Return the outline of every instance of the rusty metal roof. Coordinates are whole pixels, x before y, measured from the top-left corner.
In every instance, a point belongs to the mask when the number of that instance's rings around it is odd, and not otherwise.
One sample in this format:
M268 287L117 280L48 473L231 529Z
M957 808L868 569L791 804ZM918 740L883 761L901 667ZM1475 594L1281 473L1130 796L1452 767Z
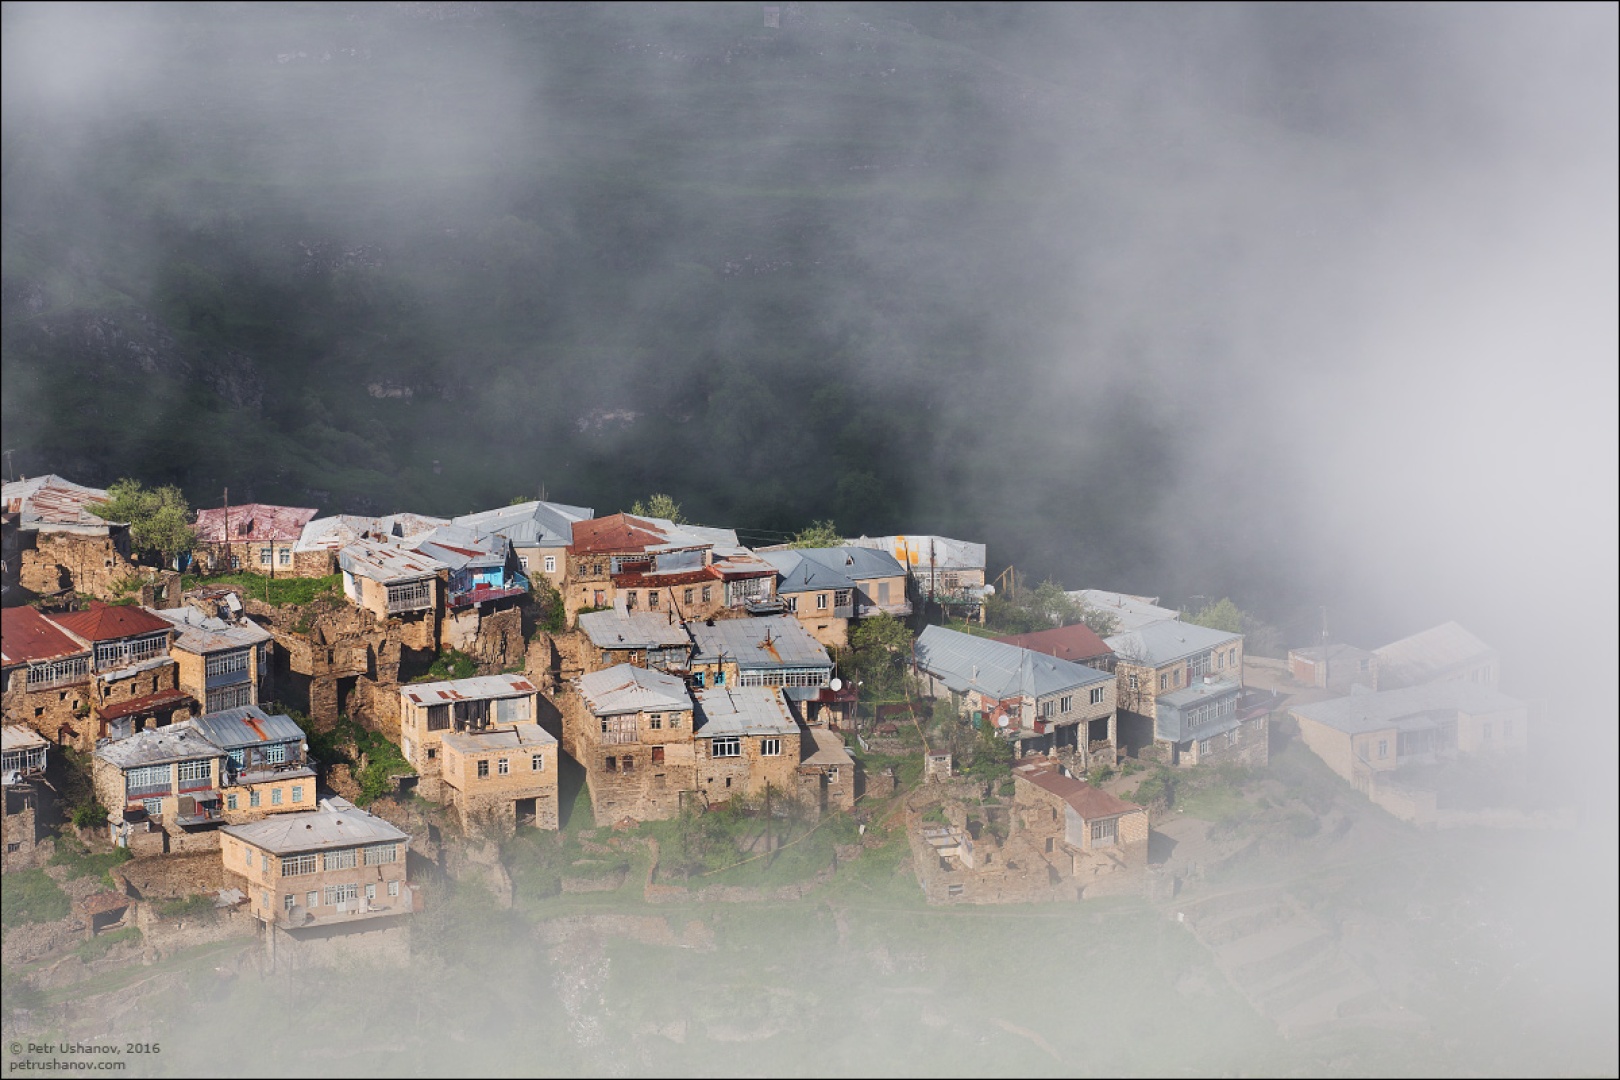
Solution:
M297 542L303 529L319 513L316 509L281 506L269 504L250 503L238 506L198 510L196 528L199 541L209 543L270 541Z
M1084 624L1078 624L1030 633L997 637L992 640L1082 664L1086 659L1104 658L1112 655L1112 650L1097 634Z
M87 503L106 503L109 492L72 483L57 475L48 475L4 483L1 498L7 511L19 514L22 528L38 528L49 532L54 527L61 527L103 531L109 523L86 510Z
M536 693L537 687L525 676L504 674L434 682L410 684L400 688L400 693L416 704L434 704L464 700L475 700Z
M32 607L21 606L0 610L0 656L7 665L85 654L88 650Z
M115 606L93 601L87 610L49 616L50 621L80 638L93 642L112 640L171 630L172 625L143 608L131 605Z
M652 520L635 517L621 512L605 517L573 522L571 526L572 549L577 553L611 553L665 549L672 546L668 534Z
M153 710L160 710L195 701L190 694L183 690L174 689L162 691L127 700L116 705L98 709L98 716L104 720L112 720Z
M196 654L200 654L261 644L272 639L272 635L257 624L245 620L234 624L205 614L191 605L154 612L181 632L170 647Z
M1061 798L1085 820L1120 816L1135 812L1146 812L1139 806L1125 802L1085 782L1063 774L1057 765L1052 763L1035 763L1014 767L1013 772L1015 778L1027 781Z

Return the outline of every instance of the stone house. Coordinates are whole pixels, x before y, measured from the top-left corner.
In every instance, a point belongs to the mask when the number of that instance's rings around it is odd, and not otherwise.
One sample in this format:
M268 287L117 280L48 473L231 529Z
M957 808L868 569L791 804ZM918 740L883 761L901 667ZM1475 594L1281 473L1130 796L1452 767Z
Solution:
M796 617L785 615L709 620L688 624L694 643L690 684L697 689L735 687L775 687L787 701L811 714L805 719L815 719L820 709L821 692L831 685L833 665L829 654Z
M269 715L255 705L199 716L190 724L225 754L219 784L223 801L223 818L231 824L260 819L268 815L311 810L317 801L315 762L309 756L305 732L288 715Z
M1349 694L1353 686L1359 685L1367 689L1377 689L1376 659L1372 653L1346 644L1326 644L1290 650L1287 659L1289 675L1297 682L1307 686Z
M986 545L934 535L895 535L873 538L864 537L844 541L845 546L873 549L889 553L907 572L909 595L918 603L935 604L960 617L981 620L986 588Z
M43 851L38 846L42 837L39 819L40 788L35 784L44 778L48 763L48 741L36 731L19 724L7 724L0 728L0 784L3 788L4 859L0 866L6 872L32 868L38 864Z
M207 850L218 841L212 830L224 822L221 788L225 780L225 752L202 734L191 720L147 730L97 748L92 762L92 780L98 801L108 808L113 841L120 846L139 846L131 834L162 831L167 840L159 850Z
M53 474L5 483L0 498L7 516L15 516L7 531L8 564L14 560L15 585L35 595L50 596L69 590L111 600L121 582L138 572L132 561L128 523L109 522L88 511L90 506L108 501L108 491L78 485Z
M440 801L443 766L442 741L447 734L536 722L538 715L538 689L528 678L518 675L494 675L455 680L409 684L398 688L402 754L418 773L417 792L427 799Z
M1264 717L1245 725L1241 719L1243 635L1175 620L1161 620L1105 639L1115 654L1120 709L1126 713L1127 741L1138 748L1151 742L1160 747L1172 764L1192 764L1226 756L1222 750L1247 759L1262 755L1254 764L1264 764ZM1228 742L1228 732L1235 732L1242 737Z
M390 543L408 543L416 537L448 523L446 519L410 514L397 514L380 517L341 515L313 519L305 525L293 550L293 571L295 576L308 577L328 576L339 572L338 557L343 548L362 540Z
M1455 622L1448 622L1373 650L1374 681L1371 687L1376 690L1393 690L1430 683L1459 680L1492 687L1499 685L1500 653Z
M801 796L808 805L822 812L833 810L852 811L857 795L857 766L842 737L824 726L812 725L802 729L800 744L803 755L798 768Z
M777 569L776 592L787 610L796 616L819 642L831 648L846 645L851 620L884 612L896 616L910 615L911 607L907 594L906 570L892 555L880 550L856 547L764 551L761 557Z
M201 570L217 573L241 570L269 575L299 576L295 561L295 549L304 528L319 512L314 509L250 503L242 505L199 510L196 519L197 545L192 552Z
M684 676L689 671L693 647L691 638L684 624L675 620L673 612L611 610L583 613L577 617L577 626L589 644L582 657L586 670L599 670L625 664Z
M448 567L429 556L390 544L371 540L360 540L342 549L338 556L345 596L354 604L381 619L397 618L427 621L435 625L442 605L442 578L448 576Z
M694 706L684 680L660 671L625 664L583 675L577 682L576 705L565 714L564 738L567 751L585 767L594 818L599 825L615 823L627 818L638 821L670 819L680 812L683 800L698 790Z
M87 610L50 616L55 625L92 650L90 691L91 715L95 739L122 738L150 726L159 726L194 715L198 703L191 694L180 688L178 663L171 657L170 646L176 634L174 624L138 606L110 606L93 602Z
M712 563L717 530L696 530L664 520L619 513L606 517L573 522L563 592L565 609L570 619L584 609L599 609L614 605L617 579L638 590L652 587L656 596L662 592L658 585L647 585L645 575L688 574L706 569Z
M698 796L712 806L736 797L761 797L769 790L794 798L800 793L797 772L801 759L801 730L778 687L757 685L713 687L695 692L695 737Z
M199 608L188 605L152 613L171 624L178 632L169 649L178 667L178 688L203 704L203 712L210 713L257 704L269 691L272 669L273 638L270 632L242 616L232 621L203 613Z
M483 536L458 526L440 526L408 543L408 549L445 567L441 585L444 607L438 630L439 647L470 651L488 616L515 609L521 598L529 596L530 586L506 537L495 534Z
M3 713L7 723L25 723L50 741L88 751L95 745L95 726L91 721L91 649L65 632L31 606L0 609L0 676L4 681Z
M1146 867L1149 838L1149 815L1145 808L1117 798L1065 772L1053 763L1030 763L1014 767L1014 811L1024 829L1042 845L1045 854L1067 856L1073 867L1064 877L1072 877L1082 889L1104 875Z
M776 568L751 552L716 554L709 570L718 583L715 599L719 606L734 612L744 612L751 615L779 614L786 608L775 592ZM705 609L710 603L710 596L700 588L698 598Z
M914 643L914 667L928 695L937 698L948 696L976 722L986 724L1016 745L1018 755L1037 753L1061 755L1074 760L1081 769L1115 762L1118 742L1115 680L1104 672L1034 651L936 626L927 626Z
M453 524L471 529L479 535L503 537L510 542L522 570L532 582L543 578L561 593L567 573L567 550L572 541L572 527L576 522L594 519L594 509L544 501L533 501L453 518Z
M410 837L392 825L340 798L327 798L309 810L250 823L229 825L221 831L220 854L224 870L242 880L252 914L268 929L292 932L337 928L364 929L379 921L409 914L419 906L409 881L407 855Z
M1356 693L1346 697L1290 706L1289 713L1299 725L1300 739L1335 772L1376 803L1411 821L1432 817L1436 808L1433 792L1427 793L1427 806L1421 805L1401 776L1417 767L1471 755L1494 755L1505 760L1522 761L1528 745L1528 711L1525 704L1492 688L1461 679L1385 691Z
M473 726L444 732L440 739L441 799L456 812L464 831L488 830L507 836L523 825L554 831L560 827L558 740L534 722L519 722L481 727Z

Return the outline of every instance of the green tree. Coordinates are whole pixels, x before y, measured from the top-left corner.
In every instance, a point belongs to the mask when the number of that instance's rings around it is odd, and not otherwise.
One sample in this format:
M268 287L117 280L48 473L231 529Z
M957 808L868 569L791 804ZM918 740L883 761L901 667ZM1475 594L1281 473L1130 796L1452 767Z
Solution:
M686 518L682 515L680 506L670 495L663 493L652 493L645 502L638 500L632 505L630 513L637 516L662 519L678 524L686 524Z
M832 519L821 521L815 521L808 527L798 532L788 547L793 548L822 548L842 546L843 539Z
M862 685L862 695L869 698L890 696L903 688L906 671L912 655L913 633L902 621L886 613L856 621L849 630L848 647L839 653L840 670L846 680Z
M1057 582L1048 579L1032 590L1025 590L1016 597L994 593L986 602L986 624L992 628L1007 634L1027 633L1084 622L1099 633L1112 632L1112 617L1088 607L1076 600Z
M1228 598L1207 604L1195 613L1184 612L1183 617L1185 621L1198 625L1230 633L1246 633L1253 619Z
M86 509L107 521L129 524L132 544L138 551L157 554L166 566L179 552L191 549L196 541L196 532L190 524L191 510L180 489L170 486L149 490L137 480L124 478L109 486L107 502L88 504Z

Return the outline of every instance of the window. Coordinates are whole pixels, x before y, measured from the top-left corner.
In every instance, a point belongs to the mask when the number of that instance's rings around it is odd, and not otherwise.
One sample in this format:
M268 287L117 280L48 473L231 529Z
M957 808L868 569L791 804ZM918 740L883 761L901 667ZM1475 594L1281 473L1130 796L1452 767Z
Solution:
M1387 739L1380 739L1378 742L1378 749L1377 756L1381 759L1387 758L1388 752L1388 743Z
M303 854L301 855L283 857L281 861L281 876L286 877L307 875L317 872L317 856L313 854Z
M668 717L668 723L669 729L674 730L680 728L681 715L677 713L671 713Z
M251 868L253 861L253 851L250 849L244 848L243 854L244 854L246 865Z
M283 791L279 788L274 788L271 792L271 804L274 806L282 805L283 799Z
M657 590L648 590L648 605L649 609L656 610L659 606L659 594Z
M207 656L205 664L205 674L211 676L248 671L250 649L241 649L234 651Z
M701 588L701 598L703 603L708 605L712 600L712 587L706 585Z
M508 758L503 757L497 760L497 774L504 776L510 774L510 766Z
M281 764L286 762L288 758L288 746L284 743L270 745L265 748L265 762L271 764Z
M278 552L278 561L279 565L284 566L290 565L291 561L291 549L283 548Z
M633 771L634 765L634 760L633 756L625 755L622 760L622 771L627 772Z
M963 895L965 886L959 883L947 885L947 895L950 897L958 897Z
M1482 737L1484 741L1491 741L1493 736L1492 725L1489 723L1484 723L1482 729Z
M240 563L240 559L236 556L232 556L230 559L231 568L234 570L238 570L241 568Z
M655 766L663 764L665 759L664 751L664 747L660 746L654 746L651 751L652 757L652 762Z
M1160 674L1159 681L1159 688L1161 691L1165 691L1169 689L1170 679L1170 673Z
M636 719L633 715L632 716L606 717L600 720L602 742L609 744L633 743L638 741Z
M693 588L687 587L683 593L683 603L689 606L694 603L695 596L695 592Z
M130 768L125 774L127 791L133 796L160 790L167 792L171 785L171 767L167 765Z
M1238 652L1237 648L1234 647L1228 650L1228 660L1229 666L1237 667L1237 656Z
M1117 833L1117 817L1091 821L1091 839L1093 844L1110 845L1116 843Z
M536 753L531 756L531 767L532 771L543 771L544 767L544 755L540 753Z
M1105 699L1105 688L1101 687L1096 687L1091 689L1090 694L1090 703L1094 705L1103 703Z
M798 607L798 596L790 596L785 598L785 607L788 612L797 613Z
M398 860L398 845L393 843L367 845L364 849L364 864L368 866L391 864Z
M305 904L306 908L314 908L319 904L320 894L318 890L305 892Z
M618 772L616 756L607 756L605 759L605 771L611 773Z
M388 895L391 897L398 897L400 894L400 882L397 880L390 880L388 883Z
M235 792L226 795L226 809L229 811L236 811L238 808L238 796Z
M1072 695L1068 695L1061 698L1059 704L1059 711L1064 713L1071 712L1073 704L1073 699Z
M627 595L627 609L632 610L638 608L638 594L636 590L628 590Z
M1226 656L1225 652L1218 652L1216 655L1216 664L1217 670L1226 668Z
M1054 702L1050 700L1040 703L1040 714L1042 718L1052 716L1054 712Z
M486 778L490 775L489 764L488 759L480 760L476 763L476 776L481 779Z
M720 758L737 757L741 755L740 738L734 737L718 737L713 739L711 743L711 758Z
M1128 688L1133 691L1138 689L1138 676L1134 674L1127 675Z
M261 891L261 907L267 910L271 907L270 895L267 891ZM235 563L236 559L232 559L233 563Z
M431 705L427 707L427 731L447 730L450 725L450 708L449 703Z
M1196 657L1189 662L1189 679L1195 679L1204 675L1210 671L1213 654L1207 653Z
M760 751L762 756L780 756L781 752L781 739L778 737L768 737L760 739Z
M544 572L553 574L556 570L556 557L551 555L544 556Z
M648 725L651 730L660 730L662 727L662 714L658 713L649 714Z
M816 598L817 600L817 610L825 610L828 606L828 597L826 593L818 593Z
M529 569L529 560L527 556L519 556L520 568L526 571Z
M260 858L260 873L264 875L269 875L270 860L268 854L261 853Z
M323 891L324 902L328 906L350 903L358 899L359 893L358 883L351 883L342 885L326 886Z
M254 692L252 682L245 682L223 687L217 690L206 691L206 712L216 712L254 704L253 697Z
M272 549L268 547L260 548L260 555L259 559L261 566L269 567L272 563Z
M291 789L291 803L298 804L303 801L303 792L304 790L302 785L294 785Z
M356 849L344 849L325 852L323 858L323 868L328 871L340 869L350 869L357 866Z
M162 800L153 798L142 800L142 806L146 813L151 817L160 817Z
M369 883L365 885L365 898L369 901L374 901L376 898L376 887L375 883Z

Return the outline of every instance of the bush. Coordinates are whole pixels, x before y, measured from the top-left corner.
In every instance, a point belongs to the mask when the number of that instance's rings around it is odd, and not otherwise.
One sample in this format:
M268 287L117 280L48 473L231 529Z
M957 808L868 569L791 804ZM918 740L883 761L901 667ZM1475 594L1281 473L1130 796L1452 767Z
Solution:
M566 613L563 598L557 589L545 578L537 576L533 578L533 590L539 611L537 630L553 635L561 634L566 630L567 624Z
M87 829L107 825L109 812L107 808L97 801L78 806L71 812L71 820L73 825L82 829Z
M112 887L113 882L108 870L134 857L127 848L114 848L108 852L93 853L75 837L70 835L59 835L56 841L55 851L50 861L54 865L67 867L70 878L101 877L108 887Z
M34 922L49 922L65 917L71 911L71 903L66 893L41 869L6 873L0 880L0 924L8 927Z
M137 944L142 940L142 933L138 928L130 926L98 935L82 942L76 947L75 952L83 961L88 962L102 958L118 945L126 943Z
M435 660L426 673L412 680L413 683L452 680L470 678L477 674L477 662L474 658L455 649L445 649Z
M195 894L182 898L163 902L155 905L155 911L160 917L180 919L189 918L197 918L213 913L215 909L213 898L205 894Z

